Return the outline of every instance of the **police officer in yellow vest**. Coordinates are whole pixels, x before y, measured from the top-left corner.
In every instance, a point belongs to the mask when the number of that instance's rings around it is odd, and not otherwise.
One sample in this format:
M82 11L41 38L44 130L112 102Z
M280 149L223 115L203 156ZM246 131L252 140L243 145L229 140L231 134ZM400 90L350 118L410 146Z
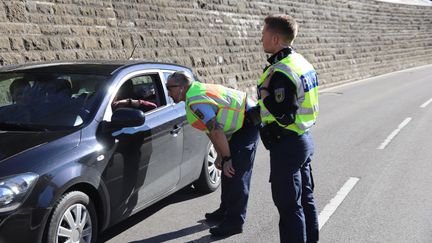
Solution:
M318 242L318 221L313 192L314 185L310 163L314 150L314 146L309 130L315 122L318 112L318 81L317 74L312 65L301 55L294 51L292 44L297 34L298 28L296 21L289 15L271 15L266 17L262 35L262 43L265 52L273 55L267 61L271 64L265 70L258 83L258 100L261 110L262 127L260 129L261 138L265 146L270 152L270 161L271 167L270 178L273 200L279 212L280 217L279 230L281 242Z
M245 219L252 170L258 139L258 125L252 121L251 113L253 104L249 103L245 93L218 85L196 82L184 72L175 72L168 77L167 86L170 95L176 103L185 101L186 116L189 123L194 127L204 132L208 135L218 154L216 165L219 169L223 169L222 177L221 204L215 212L205 214L206 220L221 222L218 226L211 228L210 233L214 236L228 236L242 232Z

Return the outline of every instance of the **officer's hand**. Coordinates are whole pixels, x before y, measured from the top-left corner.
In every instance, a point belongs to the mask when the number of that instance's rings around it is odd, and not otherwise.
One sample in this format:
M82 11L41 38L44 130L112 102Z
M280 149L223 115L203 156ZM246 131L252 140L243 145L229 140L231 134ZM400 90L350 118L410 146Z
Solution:
M224 162L223 167L223 171L225 175L226 176L230 178L234 177L235 171L232 165L232 161L231 159L229 160Z
M222 160L222 159L223 158L218 155L215 161L215 167L220 170L222 169L222 164L221 166L222 162L221 164Z

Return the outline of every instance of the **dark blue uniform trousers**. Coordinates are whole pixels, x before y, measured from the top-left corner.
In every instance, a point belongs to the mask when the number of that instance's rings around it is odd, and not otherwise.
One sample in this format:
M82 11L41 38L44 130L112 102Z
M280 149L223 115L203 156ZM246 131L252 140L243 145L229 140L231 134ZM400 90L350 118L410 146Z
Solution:
M319 227L317 213L314 200L313 191L314 185L310 163L314 150L314 145L310 134L308 132L300 136L294 135L286 135L281 139L280 143L276 144L270 148L270 153L271 171L270 178L273 200L279 212L280 218L279 225L280 239L282 243L291 242L295 243L314 242L318 242Z
M231 178L227 177L222 173L221 203L220 208L227 213L224 220L222 223L235 227L243 225L245 221L250 184L254 159L258 141L258 128L249 123L245 120L243 127L234 133L229 141L229 144L233 166L236 174Z

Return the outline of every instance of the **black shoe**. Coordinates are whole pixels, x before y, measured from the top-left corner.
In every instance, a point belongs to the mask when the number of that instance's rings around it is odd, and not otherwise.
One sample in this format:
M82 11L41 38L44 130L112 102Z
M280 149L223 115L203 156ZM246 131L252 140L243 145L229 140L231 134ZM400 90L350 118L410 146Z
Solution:
M213 237L214 236L219 237L228 236L241 233L243 232L242 226L233 226L226 223L223 223L218 226L214 227L209 230Z
M223 212L220 208L215 211L211 213L206 213L205 216L206 220L211 221L221 221L223 220L225 216L225 212L224 211Z

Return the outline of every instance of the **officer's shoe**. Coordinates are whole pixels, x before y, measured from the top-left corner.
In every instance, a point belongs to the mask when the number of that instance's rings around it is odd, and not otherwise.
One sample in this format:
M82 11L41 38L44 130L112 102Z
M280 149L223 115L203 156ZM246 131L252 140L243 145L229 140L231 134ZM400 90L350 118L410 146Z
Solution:
M225 223L222 223L218 226L210 228L210 230L209 230L212 235L213 236L217 237L230 236L236 234L242 233L243 231L243 229L241 225L240 226L236 226L228 224L229 223L223 222Z
M206 213L205 216L206 220L211 221L222 221L224 219L225 215L225 211L221 210L223 209L220 209L220 208L215 211L211 213Z

